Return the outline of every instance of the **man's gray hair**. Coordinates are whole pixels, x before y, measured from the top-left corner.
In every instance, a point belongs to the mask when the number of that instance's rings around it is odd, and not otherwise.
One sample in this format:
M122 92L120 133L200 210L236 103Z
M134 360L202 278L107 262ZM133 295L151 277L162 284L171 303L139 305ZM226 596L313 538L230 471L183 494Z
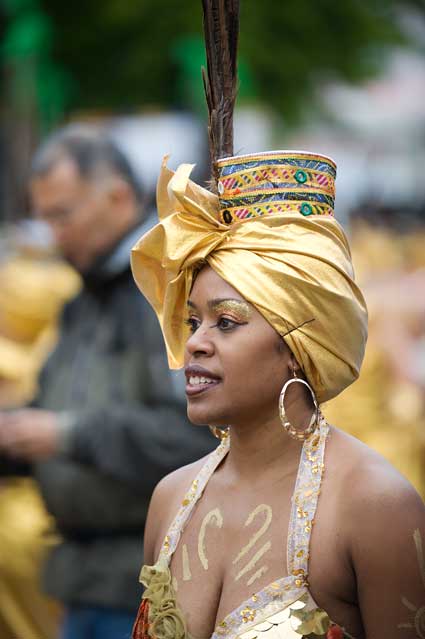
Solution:
M144 191L128 160L118 147L115 142L110 139L106 133L91 125L78 124L69 126L59 130L48 137L35 153L30 168L30 178L41 177L47 175L57 163L64 159L69 159L74 162L81 177L90 180L95 180L101 175L108 174L118 176L128 184L133 192L137 201L141 205L144 198Z

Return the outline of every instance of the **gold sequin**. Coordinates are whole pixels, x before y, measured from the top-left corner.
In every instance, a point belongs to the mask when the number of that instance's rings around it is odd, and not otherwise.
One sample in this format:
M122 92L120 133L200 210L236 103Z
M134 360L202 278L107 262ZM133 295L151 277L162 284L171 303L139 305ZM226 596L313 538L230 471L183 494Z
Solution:
M256 612L251 608L249 607L245 607L241 612L242 620L245 624L249 622L254 621Z

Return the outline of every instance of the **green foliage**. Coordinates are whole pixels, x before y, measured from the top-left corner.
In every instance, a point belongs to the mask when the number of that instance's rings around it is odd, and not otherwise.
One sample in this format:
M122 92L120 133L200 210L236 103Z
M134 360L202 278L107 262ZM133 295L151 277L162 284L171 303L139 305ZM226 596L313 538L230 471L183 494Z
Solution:
M203 57L199 43L202 32L201 0L86 0L82 3L59 2L55 0L42 0L42 5L55 27L54 57L71 74L76 85L73 108L107 110L138 110L149 106L199 108L202 101L200 67ZM356 81L373 74L382 63L381 55L387 45L403 42L393 14L400 3L391 0L241 0L241 99L261 99L289 118L298 118L305 104L309 106L315 82L333 77Z

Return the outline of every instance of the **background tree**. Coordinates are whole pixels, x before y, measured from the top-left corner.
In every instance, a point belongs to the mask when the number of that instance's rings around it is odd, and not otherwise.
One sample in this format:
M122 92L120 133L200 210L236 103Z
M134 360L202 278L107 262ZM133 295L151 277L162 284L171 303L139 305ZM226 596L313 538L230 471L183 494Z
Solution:
M1 198L0 217L9 218L23 210L25 171L34 145L41 136L71 113L82 111L98 113L135 112L152 108L180 108L197 112L205 109L200 70L205 61L203 48L201 0L88 0L78 4L53 0L0 0L0 115L0 190ZM261 101L269 106L289 125L300 120L315 108L314 98L317 87L328 80L361 81L381 70L389 47L408 43L399 14L409 8L425 14L425 0L345 0L338 2L334 0L241 0L241 23L239 69L240 85L238 104L248 101ZM415 46L424 46L416 37Z
M48 0L43 0L43 6L56 28L54 56L72 75L77 86L72 103L73 108L111 110L139 109L144 106L189 107L200 103L201 84L199 66L203 62L201 0L102 0L87 0L79 5ZM381 66L387 46L406 41L398 25L398 11L402 5L419 5L424 1L371 0L367 2L324 0L287 0L280 2L273 0L242 0L240 50L242 65L246 70L241 79L241 99L253 97L261 99L289 119L297 118L310 100L317 83L329 78L358 81L375 73Z

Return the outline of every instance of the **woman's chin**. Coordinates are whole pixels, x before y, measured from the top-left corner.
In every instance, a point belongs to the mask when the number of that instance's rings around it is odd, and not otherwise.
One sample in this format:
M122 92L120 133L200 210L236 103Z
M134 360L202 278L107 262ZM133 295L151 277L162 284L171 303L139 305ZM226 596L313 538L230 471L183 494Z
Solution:
M199 407L193 407L189 405L187 409L187 415L190 422L195 425L204 425L215 426L221 428L227 427L228 422L224 420L219 418L216 412L205 410L203 410Z

